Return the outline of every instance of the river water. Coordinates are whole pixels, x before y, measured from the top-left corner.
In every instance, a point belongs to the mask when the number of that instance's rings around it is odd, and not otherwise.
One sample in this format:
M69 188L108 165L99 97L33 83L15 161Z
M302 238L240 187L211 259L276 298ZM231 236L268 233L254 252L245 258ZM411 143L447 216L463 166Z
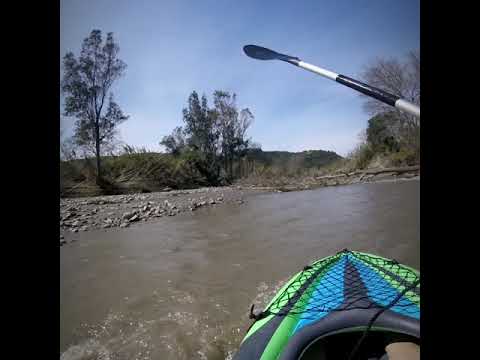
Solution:
M289 277L311 261L334 253L344 248L369 252L394 259L416 268L420 266L420 181L399 181L323 188L309 191L267 194L252 196L243 204L201 209L192 213L166 218L125 229L101 230L82 233L79 240L60 248L60 359L230 359L237 348L249 324L248 313L251 304L255 303L257 309L263 307Z

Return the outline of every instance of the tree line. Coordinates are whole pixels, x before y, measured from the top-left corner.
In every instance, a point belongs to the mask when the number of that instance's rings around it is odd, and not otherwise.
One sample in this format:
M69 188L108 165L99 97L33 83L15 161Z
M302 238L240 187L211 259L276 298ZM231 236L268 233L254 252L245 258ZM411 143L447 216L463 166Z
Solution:
M127 66L119 57L120 48L112 33L107 33L104 40L100 30L94 30L84 39L78 58L70 51L63 57L63 75L60 86L64 98L63 115L75 118L74 135L61 143L60 149L64 159L85 158L94 157L97 184L103 185L102 156L113 152L119 145L117 136L118 126L129 118L114 99L112 85L124 75ZM159 143L175 158L184 160L213 185L232 181L235 177L235 165L253 148L258 148L246 134L254 119L252 112L247 108L239 109L236 94L221 90L213 92L212 105L208 104L207 97L194 91L188 96L187 105L182 112L183 125L175 128L170 135L164 136ZM376 154L406 153L416 163L420 159L420 120L369 97L364 97L364 109L371 117L359 148L365 163ZM378 59L367 66L361 77L365 82L420 105L420 51L411 51L404 60L394 59Z
M170 135L164 137L160 143L170 153L175 156L180 156L184 154L189 154L195 158L197 166L212 184L218 183L222 180L230 181L234 178L233 163L244 156L253 142L245 135L254 118L252 112L247 108L239 109L236 102L236 94L218 90L213 93L213 107L209 106L205 94L200 99L196 91L192 92L188 98L187 107L183 109L183 126L176 127Z
M63 57L63 76L61 82L61 90L64 97L64 115L76 118L73 136L62 142L60 149L64 159L73 159L82 155L86 159L93 155L96 162L96 183L102 186L102 156L112 152L119 145L116 138L118 126L129 118L114 99L114 95L111 89L114 82L123 76L127 65L118 56L120 48L112 33L108 33L104 41L100 30L94 30L84 39L78 58L70 51ZM231 181L234 176L233 163L244 155L251 144L251 140L245 135L254 118L249 108L239 109L236 102L237 98L236 94L220 90L213 93L213 106L209 106L206 96L199 97L197 92L193 91L188 98L187 107L183 109L183 126L175 128L171 135L165 136L160 143L175 157L185 156L211 184L217 184L224 180Z

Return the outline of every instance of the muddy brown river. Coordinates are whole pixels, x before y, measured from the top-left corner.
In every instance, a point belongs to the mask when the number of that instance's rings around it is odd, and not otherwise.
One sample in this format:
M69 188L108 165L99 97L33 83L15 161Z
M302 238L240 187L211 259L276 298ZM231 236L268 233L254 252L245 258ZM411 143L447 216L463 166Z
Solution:
M263 194L250 197L240 206L226 204L220 207L204 209L124 229L97 230L76 234L78 240L60 248L60 359L231 359L250 323L248 312L252 303L261 309L291 275L313 260L332 254L344 248L375 253L418 268L420 264L420 182L415 180L331 187L299 192Z

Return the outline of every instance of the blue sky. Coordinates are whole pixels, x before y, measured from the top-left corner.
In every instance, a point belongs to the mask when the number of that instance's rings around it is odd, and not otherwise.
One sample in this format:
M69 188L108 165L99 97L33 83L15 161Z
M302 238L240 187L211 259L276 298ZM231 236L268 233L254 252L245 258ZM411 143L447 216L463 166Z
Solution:
M70 50L78 54L83 39L96 27L106 33L112 31L121 48L120 56L128 65L125 76L114 85L115 98L131 119L120 126L121 140L129 144L160 151L158 143L162 136L169 134L174 127L182 124L182 110L191 91L205 93L210 99L213 90L220 89L237 93L239 107L249 107L256 118L248 134L266 150L301 151L311 149L333 150L344 156L358 143L358 135L366 126L369 117L362 111L362 99L355 91L311 73L282 62L268 62L252 60L243 54L242 47L247 44L257 44L299 57L303 60L351 77L358 77L366 63L378 57L400 57L410 50L420 48L419 0L296 1L244 0L161 1L123 0L61 0L60 57ZM71 133L73 122L67 124L67 134Z

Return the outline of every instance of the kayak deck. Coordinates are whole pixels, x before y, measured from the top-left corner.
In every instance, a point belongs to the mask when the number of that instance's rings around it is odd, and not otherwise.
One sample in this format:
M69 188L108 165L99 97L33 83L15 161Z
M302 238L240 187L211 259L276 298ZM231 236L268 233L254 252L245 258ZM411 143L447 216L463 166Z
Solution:
M391 331L419 338L420 300L420 275L416 270L392 260L370 254L354 251L344 250L334 255L321 259L306 267L292 278L277 294L263 312L255 316L256 320L247 333L237 354L236 359L277 359L281 354L283 359L298 358L299 353L312 342L329 334L344 332L358 332L366 328L371 320L377 313L382 312L372 327L372 331Z

